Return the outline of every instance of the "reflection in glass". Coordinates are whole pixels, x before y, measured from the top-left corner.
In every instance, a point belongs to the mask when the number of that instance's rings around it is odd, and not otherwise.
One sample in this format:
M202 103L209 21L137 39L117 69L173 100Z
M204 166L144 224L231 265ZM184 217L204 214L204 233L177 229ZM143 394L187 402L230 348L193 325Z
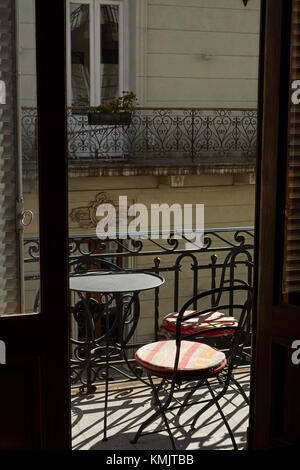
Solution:
M24 211L20 227L22 229L23 241L24 275L24 283L23 288L24 296L24 309L25 313L39 312L40 269L39 262L40 253L39 232L39 200L38 169L38 133L37 110L36 75L35 20L35 2L31 0L24 0L17 2L19 10L17 17L19 22L18 27L18 49L19 53L18 62L19 68L21 116L21 156L20 171L22 175L22 184L21 191L24 203Z
M2 54L0 61L0 80L3 84L2 92L5 88L5 95L0 101L0 124L1 136L0 155L1 215L0 238L0 268L1 272L0 293L0 315L39 312L40 269L39 264L39 198L37 154L38 156L37 133L36 63L35 26L35 0L21 0L16 2L10 1L2 2L0 13L4 15L0 25L0 47Z
M89 14L89 5L85 4L80 4L70 3L71 45L71 76L72 98L72 106L88 106L90 103L90 37Z

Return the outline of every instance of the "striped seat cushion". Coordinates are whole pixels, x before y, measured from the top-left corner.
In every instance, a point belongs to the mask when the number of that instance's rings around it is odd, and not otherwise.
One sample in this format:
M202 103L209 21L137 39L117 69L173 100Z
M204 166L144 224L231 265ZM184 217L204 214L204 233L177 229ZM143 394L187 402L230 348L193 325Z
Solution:
M226 364L226 358L224 353L204 344L196 342L181 340L180 356L178 366L178 377L193 378L209 375L223 369ZM176 353L176 340L169 340L167 341L160 341L142 346L136 353L136 361L144 368L153 372L157 375L164 377L170 377L173 373L174 364Z
M233 317L225 316L225 313L214 311L216 312L210 312L193 317L182 321L181 326L181 333L188 334L201 333L202 336L217 336L231 334L234 332L238 325L237 320ZM169 314L163 319L162 326L168 330L174 332L176 331L176 325L178 314L178 312L174 312ZM184 312L183 317L197 312L194 310L188 310ZM216 328L220 328L220 330L215 330ZM214 330L216 331L209 331Z

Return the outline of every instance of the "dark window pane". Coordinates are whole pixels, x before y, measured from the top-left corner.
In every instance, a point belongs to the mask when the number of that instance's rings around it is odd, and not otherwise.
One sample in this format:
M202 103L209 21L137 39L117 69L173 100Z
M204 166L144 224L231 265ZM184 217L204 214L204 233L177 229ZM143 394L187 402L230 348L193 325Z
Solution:
M119 94L119 7L116 5L101 5L100 29L101 33L101 100L110 100L116 98Z
M89 14L89 5L70 3L71 45L71 73L72 95L72 106L86 106L90 104L90 37Z

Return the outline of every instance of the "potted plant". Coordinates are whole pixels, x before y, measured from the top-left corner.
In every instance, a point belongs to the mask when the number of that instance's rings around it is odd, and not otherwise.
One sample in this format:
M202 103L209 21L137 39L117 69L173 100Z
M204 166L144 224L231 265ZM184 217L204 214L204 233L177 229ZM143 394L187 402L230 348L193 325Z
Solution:
M98 106L89 108L88 117L88 124L93 125L129 125L131 121L131 111L135 108L137 104L137 100L135 92L123 91L122 96L115 99L109 102L103 102Z

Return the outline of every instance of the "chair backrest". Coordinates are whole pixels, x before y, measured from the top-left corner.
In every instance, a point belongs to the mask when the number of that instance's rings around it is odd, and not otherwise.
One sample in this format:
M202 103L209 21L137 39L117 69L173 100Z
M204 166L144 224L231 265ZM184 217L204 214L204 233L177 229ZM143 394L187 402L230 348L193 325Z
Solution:
M243 246L233 247L230 251L226 256L224 260L220 276L219 286L213 286L212 289L215 289L217 287L221 288L238 284L247 286L251 286L252 282L252 275L253 263L251 255L249 249L251 249L251 245L241 245ZM221 294L222 296L222 289L219 293L211 295L215 306L219 305ZM241 267L246 268L247 280L240 279L236 276L241 276L240 269ZM230 289L229 294L230 301L233 305L234 299L234 290ZM232 314L232 309L230 309L228 313Z
M242 285L252 285L252 280L253 262L251 254L252 245L244 245L232 247L225 257L222 263L219 276L216 275L217 271L215 268L212 272L211 281L211 287L209 288L213 293L211 294L212 298L211 305L216 306L219 304L222 291L215 293L214 289L232 286L238 283ZM233 303L234 299L234 292L230 290L229 294L230 302ZM197 301L194 299L194 309L197 309ZM232 309L228 312L232 315ZM217 256L215 255L215 264L216 262ZM212 262L212 267L215 265Z
M83 272L93 271L97 270L114 271L123 270L114 263L108 260L101 258L101 256L88 254L84 255L81 254L80 256L75 256L70 258L69 265L70 274L74 273Z
M239 317L238 324L232 337L230 348L227 358L228 363L227 374L227 379L229 382L232 370L241 354L250 331L250 317L252 301L252 290L250 286L246 285L242 282L238 281L231 285L218 288L203 292L190 299L184 304L179 312L176 324L176 344L177 346L173 378L177 378L177 374L180 352L181 340L191 340L199 336L199 333L187 334L183 334L182 323L201 314L205 314L211 312L221 312L226 314L226 311L230 312L234 312L235 318ZM203 303L208 300L210 305L196 312L186 315L185 313L196 299L199 303ZM233 294L241 294L238 300L232 303L229 301L223 301L225 292L231 300ZM218 299L218 305L211 305L213 299ZM228 329L227 325L224 329Z

